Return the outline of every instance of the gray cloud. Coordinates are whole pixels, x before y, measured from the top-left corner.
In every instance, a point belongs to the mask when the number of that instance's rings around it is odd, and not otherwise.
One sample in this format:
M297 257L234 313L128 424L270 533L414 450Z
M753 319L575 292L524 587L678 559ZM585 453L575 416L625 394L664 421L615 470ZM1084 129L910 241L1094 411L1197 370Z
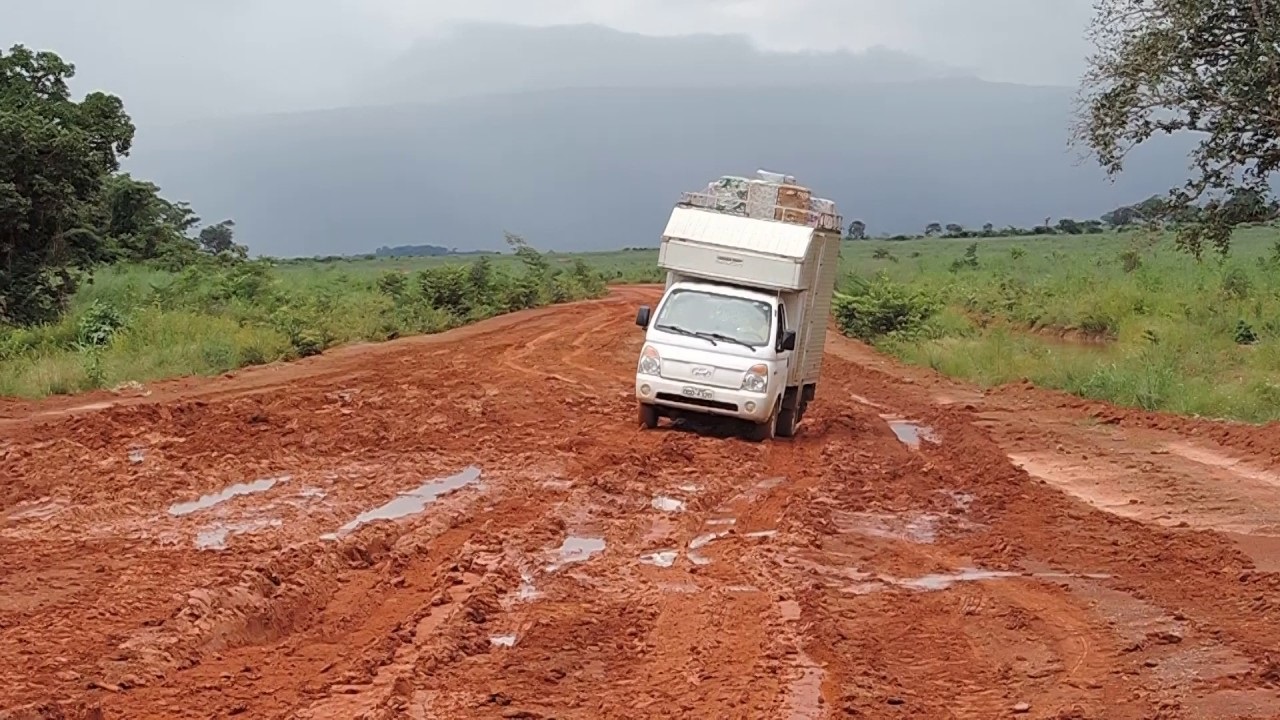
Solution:
M513 22L539 25L590 22L648 34L745 33L763 47L788 50L861 49L883 46L972 71L989 80L1072 85L1077 80L1087 48L1081 36L1090 16L1090 0L470 0L461 4L438 0L122 0L45 0L6 7L0 29L0 45L24 44L57 51L80 68L79 90L103 88L123 95L136 117L154 120L343 104L358 79L393 60L418 37L445 30L453 22L472 20Z

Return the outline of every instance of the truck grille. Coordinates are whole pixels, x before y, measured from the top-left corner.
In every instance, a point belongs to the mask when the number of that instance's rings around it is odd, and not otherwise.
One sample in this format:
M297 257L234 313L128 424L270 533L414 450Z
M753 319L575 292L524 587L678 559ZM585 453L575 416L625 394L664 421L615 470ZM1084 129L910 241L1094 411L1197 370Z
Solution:
M683 395L672 393L660 392L655 396L660 400L673 403L723 410L730 412L738 412L738 404L721 401L709 400L698 398L687 397Z

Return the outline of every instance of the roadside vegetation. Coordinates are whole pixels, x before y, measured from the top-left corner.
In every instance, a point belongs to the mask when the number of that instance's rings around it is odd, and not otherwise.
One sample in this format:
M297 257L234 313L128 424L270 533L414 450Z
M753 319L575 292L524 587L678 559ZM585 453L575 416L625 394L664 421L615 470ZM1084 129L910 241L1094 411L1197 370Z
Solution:
M50 323L0 329L0 396L35 398L179 376L218 374L243 367L310 356L340 344L438 332L499 314L553 303L602 296L607 287L603 276L580 259L560 267L513 235L514 255L454 262L440 261L413 271L387 268L376 272L350 268L347 263L278 265L269 260L200 263L178 271L142 264L120 264L102 268L70 298L67 311Z
M986 240L928 240L846 243L843 262L846 273L834 308L841 329L902 359L987 386L1023 380L1086 397L1146 409L1258 422L1280 420L1280 229L1261 227L1237 231L1230 255L1197 262L1178 250L1173 234L1151 230L1093 235L1068 240L1043 236Z

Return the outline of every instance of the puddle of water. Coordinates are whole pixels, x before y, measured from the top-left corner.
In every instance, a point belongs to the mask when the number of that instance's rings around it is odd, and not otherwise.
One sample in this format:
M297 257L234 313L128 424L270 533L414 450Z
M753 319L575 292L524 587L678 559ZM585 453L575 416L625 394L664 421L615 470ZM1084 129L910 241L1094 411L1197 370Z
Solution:
M275 478L267 478L248 483L234 484L217 493L206 495L194 501L174 504L169 507L168 512L172 517L184 516L192 513L210 508L238 496L265 492L271 489L279 482L288 481L289 475Z
M527 571L522 571L521 576L522 582L517 592L517 598L522 601L529 601L541 597L541 593L534 584L534 579L531 573Z
M298 494L299 497L309 499L323 499L327 496L327 492L321 488L307 487L301 490Z
M663 550L641 556L640 561L645 564L657 566L657 567L668 568L673 566L678 556L678 550Z
M906 420L896 419L887 419L889 425L896 436L902 443L913 449L919 449L923 441L936 444L940 442L935 432L931 427Z
M972 494L961 491L945 491L939 491L948 495L952 498L956 509L967 512L976 498Z
M604 538L576 536L571 535L564 540L561 546L554 551L558 555L558 560L550 565L546 570L553 572L566 565L585 561L604 550L606 546Z
M518 637L514 634L507 634L490 637L490 644L496 647L504 647L508 648L513 647Z
M10 520L46 520L57 514L63 509L62 505L47 498L35 501L28 501L21 503L6 517Z
M652 499L651 506L655 509L663 512L674 513L683 512L686 506L684 502L674 498L664 496L660 496Z
M698 485L692 484L684 484L677 487L680 491L688 493L695 493L700 491L701 489Z
M692 539L688 545L689 549L696 550L706 546L710 543L728 536L729 532L709 532L698 536Z
M140 464L145 460L147 452L145 448L140 449L133 449L128 452L128 461L133 464Z
M933 514L914 514L904 517L881 513L841 513L836 519L836 524L841 531L879 538L901 540L921 544L933 544L936 540L940 517Z
M278 518L269 520L260 520L231 523L217 523L199 532L196 537L195 544L198 549L218 550L225 549L227 541L230 536L248 533L272 527L281 527L283 523Z
M724 517L722 518L713 518L706 520L704 524L710 526L727 526L736 524L736 518L730 517Z
M938 591L947 589L959 582L970 582L1013 577L1017 577L1019 573L1003 571L989 571L974 569L966 569L951 573L941 573L931 574L912 579L891 581L895 584L912 589L928 591Z
M985 570L974 568L963 568L950 573L934 573L915 578L904 579L885 576L877 576L869 581L857 583L845 589L853 594L868 594L880 591L886 584L919 591L932 592L946 590L958 583L1025 577L1040 579L1109 579L1111 575L1091 573L1064 573L1046 572L1028 573Z
M333 533L325 534L321 539L332 540L348 534L366 524L381 520L396 520L423 512L426 507L445 495L461 489L478 481L482 471L477 467L471 466L447 478L430 481L410 491L403 493L380 506L362 513Z
M778 476L767 478L755 484L754 488L758 490L769 490L779 486L786 481L785 477Z

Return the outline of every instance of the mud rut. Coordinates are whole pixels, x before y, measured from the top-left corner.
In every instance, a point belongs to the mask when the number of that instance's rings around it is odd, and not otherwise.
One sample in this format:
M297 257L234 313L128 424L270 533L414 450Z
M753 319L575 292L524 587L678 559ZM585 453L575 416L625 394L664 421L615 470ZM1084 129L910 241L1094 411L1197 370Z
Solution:
M677 429L639 430L629 384L641 337L631 322L636 304L657 297L653 288L627 288L602 301L520 313L446 335L347 349L291 366L158 386L149 397L75 399L1 408L0 456L0 718L996 718L1266 718L1280 716L1280 574L1280 431L1121 412L1022 386L984 394L884 359L854 342L832 337L819 398L797 439L758 445Z

